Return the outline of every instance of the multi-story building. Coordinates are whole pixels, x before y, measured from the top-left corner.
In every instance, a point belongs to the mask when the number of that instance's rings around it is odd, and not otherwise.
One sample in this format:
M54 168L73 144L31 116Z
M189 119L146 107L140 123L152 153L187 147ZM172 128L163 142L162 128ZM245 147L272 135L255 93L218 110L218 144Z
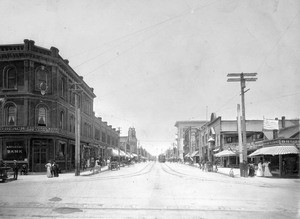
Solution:
M59 50L54 47L47 49L36 46L33 40L24 40L24 44L6 45L0 45L0 97L1 101L0 110L0 158L8 162L15 160L29 164L29 171L45 171L45 164L50 160L56 160L62 170L69 170L74 168L75 143L75 95L79 95L80 120L81 128L80 132L81 158L81 163L88 166L96 156L106 156L105 150L108 145L114 146L118 144L119 133L100 118L96 118L93 111L93 101L96 96L91 88L84 82L83 77L79 76L70 66L68 60L63 59L59 54ZM75 94L74 88L80 88L80 92Z
M182 160L183 160L185 155L189 154L191 155L196 149L196 141L195 137L196 133L196 130L201 127L207 122L205 121L178 121L175 123L175 127L177 127L176 139L177 143L178 158Z
M211 116L211 120L201 127L201 129L197 130L197 140L195 141L199 143L199 148L200 160L209 161L214 161L214 154L223 151L232 151L237 155L233 156L231 155L222 157L221 164L223 166L229 166L227 165L235 166L239 166L239 152L238 131L237 120L222 120L222 118L217 116L213 113ZM246 142L247 152L248 156L250 154L259 148L263 147L266 141L271 139L276 138L276 132L265 130L263 130L263 120L246 120L246 134L247 138ZM286 127L293 126L297 120L287 120L283 119L283 123L279 119L279 128L283 127L282 124Z
M137 141L138 142L136 135L136 132L134 127L130 127L128 131L128 136L121 136L120 139L120 145L121 149L127 153L134 154L136 157L138 153Z

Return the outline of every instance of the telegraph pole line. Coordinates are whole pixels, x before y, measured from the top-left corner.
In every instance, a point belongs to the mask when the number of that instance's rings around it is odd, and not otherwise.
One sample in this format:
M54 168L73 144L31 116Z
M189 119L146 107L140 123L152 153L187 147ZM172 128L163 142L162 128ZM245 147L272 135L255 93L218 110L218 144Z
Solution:
M256 73L228 73L227 77L229 77L227 81L228 82L240 82L241 90L241 94L242 114L242 139L243 151L242 149L243 160L240 160L240 166L241 172L245 173L243 175L245 178L246 174L246 169L245 165L243 165L246 161L247 163L247 151L246 142L247 144L246 127L245 108L245 99L244 95L249 89L245 91L246 85L246 81L256 81L257 79L258 78L253 78L258 74Z
M75 97L75 176L79 176L80 174L80 126L81 120L80 105L78 95L79 97L80 92L82 92L82 89L79 87L80 83L72 83L71 87L72 86L74 85L74 88L70 88L70 90L74 93Z

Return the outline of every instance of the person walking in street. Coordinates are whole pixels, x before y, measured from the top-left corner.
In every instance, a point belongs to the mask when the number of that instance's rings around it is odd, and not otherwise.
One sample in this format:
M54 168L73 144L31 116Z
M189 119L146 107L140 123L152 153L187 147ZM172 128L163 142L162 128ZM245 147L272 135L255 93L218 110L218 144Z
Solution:
M47 169L47 177L50 178L52 177L52 165L50 160L45 166Z
M14 180L17 180L18 176L19 167L17 162L15 159L13 162L13 168L14 176Z

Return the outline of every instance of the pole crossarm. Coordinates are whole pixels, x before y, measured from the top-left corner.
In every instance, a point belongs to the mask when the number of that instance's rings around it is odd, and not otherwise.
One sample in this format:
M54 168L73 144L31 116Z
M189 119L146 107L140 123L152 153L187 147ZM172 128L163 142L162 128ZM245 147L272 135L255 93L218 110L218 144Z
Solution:
M242 74L244 76L249 76L254 77L252 76L257 76L257 73L227 73L229 74L226 76L231 77L240 77L241 75Z
M258 79L256 78L243 78L245 79L237 78L231 78L227 79L227 82L239 82L243 80L246 81L255 81Z

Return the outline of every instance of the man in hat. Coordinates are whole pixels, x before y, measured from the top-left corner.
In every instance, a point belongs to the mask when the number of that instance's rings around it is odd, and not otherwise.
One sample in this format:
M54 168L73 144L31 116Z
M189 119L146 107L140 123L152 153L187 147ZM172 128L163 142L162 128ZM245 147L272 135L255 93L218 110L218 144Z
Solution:
M14 160L13 163L13 169L14 175L14 179L17 180L18 176L18 172L19 168L16 160Z

